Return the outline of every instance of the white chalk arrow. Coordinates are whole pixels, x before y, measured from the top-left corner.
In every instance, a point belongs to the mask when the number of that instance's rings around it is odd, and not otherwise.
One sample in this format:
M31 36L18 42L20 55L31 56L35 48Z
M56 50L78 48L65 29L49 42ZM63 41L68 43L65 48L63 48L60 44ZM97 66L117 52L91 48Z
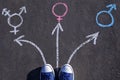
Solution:
M63 31L63 29L60 23L58 23L56 27L53 29L52 34L52 35L55 34L55 30L56 32L56 68L58 68L59 64L59 32L60 30Z
M26 8L25 6L24 6L20 8L20 14L19 12L20 16L23 12L26 13L27 13Z
M46 64L46 61L43 53L41 49L34 43L30 41L22 39L23 37L24 39L24 35L21 36L14 40L16 42L21 46L23 46L22 42L31 44L33 46L38 50L43 60L44 64Z
M86 38L90 38L89 39L78 46L73 52L70 56L67 63L69 64L71 61L73 57L77 52L77 51L85 45L93 40L93 44L96 45L96 41L98 37L99 33L100 32L96 32L96 33L86 36Z

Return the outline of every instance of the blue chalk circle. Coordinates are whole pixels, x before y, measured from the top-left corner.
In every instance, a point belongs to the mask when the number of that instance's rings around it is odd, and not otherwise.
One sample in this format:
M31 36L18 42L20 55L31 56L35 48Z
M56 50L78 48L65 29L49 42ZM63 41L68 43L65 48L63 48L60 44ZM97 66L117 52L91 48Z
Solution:
M107 10L109 11L105 10L101 11L97 13L96 18L96 23L101 27L109 27L113 26L114 22L115 22L114 19L114 18L111 12L113 11L111 10L116 10L117 8L116 9L116 4L109 4L111 5L107 5L106 7L111 9ZM101 14L108 14L109 15L111 19L111 23L107 24L100 23L98 19Z

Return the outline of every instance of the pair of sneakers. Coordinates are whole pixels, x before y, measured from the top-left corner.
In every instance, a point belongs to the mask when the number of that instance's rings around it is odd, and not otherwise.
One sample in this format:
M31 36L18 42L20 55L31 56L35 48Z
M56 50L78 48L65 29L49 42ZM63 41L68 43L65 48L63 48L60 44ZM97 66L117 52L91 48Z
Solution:
M62 66L59 72L59 80L74 80L74 72L72 66L68 64L66 64ZM49 64L44 65L41 69L40 76L40 80L55 80L55 73L53 67Z

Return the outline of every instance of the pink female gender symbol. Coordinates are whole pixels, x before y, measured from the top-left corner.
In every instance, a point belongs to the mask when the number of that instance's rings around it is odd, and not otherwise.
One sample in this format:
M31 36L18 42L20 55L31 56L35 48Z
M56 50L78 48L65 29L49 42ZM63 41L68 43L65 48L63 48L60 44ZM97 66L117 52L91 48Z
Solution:
M53 15L57 17L58 22L61 22L59 21L64 20L62 18L66 15L68 11L68 7L65 3L59 2L55 4L54 4L52 8L52 11ZM65 11L62 15L59 15L55 13L55 7L59 5L63 5L64 6L66 10Z

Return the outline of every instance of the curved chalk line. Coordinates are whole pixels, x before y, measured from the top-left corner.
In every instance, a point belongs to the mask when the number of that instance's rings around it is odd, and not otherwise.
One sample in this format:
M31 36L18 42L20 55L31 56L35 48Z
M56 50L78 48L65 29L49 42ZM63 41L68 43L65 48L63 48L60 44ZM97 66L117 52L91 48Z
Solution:
M23 35L21 36L14 40L14 41L20 45L21 46L23 46L22 42L31 44L33 46L37 49L41 56L43 60L45 66L46 62L47 63L43 53L41 49L34 43L28 40L21 39L25 36Z
M74 56L80 48L81 48L88 43L93 40L94 41L93 44L96 45L96 41L98 37L99 33L100 32L96 32L96 33L86 36L86 38L90 38L89 39L78 46L73 52L70 56L68 60L67 64L70 64L71 61Z

